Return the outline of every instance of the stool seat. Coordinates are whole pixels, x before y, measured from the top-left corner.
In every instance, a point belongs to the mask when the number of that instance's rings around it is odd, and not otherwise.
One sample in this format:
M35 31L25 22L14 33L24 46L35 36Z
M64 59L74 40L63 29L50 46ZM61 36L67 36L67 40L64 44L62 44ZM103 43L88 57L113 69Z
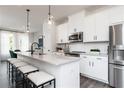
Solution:
M18 59L16 60L8 61L12 64L17 63L17 62L21 62L22 61Z
M19 67L25 66L29 64L26 63L21 61L19 62L17 62L13 63L14 66L18 68Z
M40 86L42 84L54 79L55 78L51 75L45 72L41 71L33 73L32 73L27 76L29 80L31 80L35 85Z
M11 61L18 59L16 58L10 58L6 60Z
M25 66L17 68L24 74L26 74L34 71L38 71L38 68L35 67L30 65L27 65Z
M8 58L10 59L6 59L10 62L20 61L20 59L14 58Z

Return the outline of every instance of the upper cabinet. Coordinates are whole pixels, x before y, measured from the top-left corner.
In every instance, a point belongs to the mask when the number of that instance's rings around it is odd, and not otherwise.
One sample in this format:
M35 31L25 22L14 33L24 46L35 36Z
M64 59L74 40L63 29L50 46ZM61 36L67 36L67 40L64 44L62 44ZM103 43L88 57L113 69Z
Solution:
M101 11L103 12L99 12L91 14L85 17L84 24L84 42L98 42L109 41L109 29L108 25L109 27L108 22L109 24L108 17L108 11Z
M68 41L68 36L72 34L72 33L79 32L83 32L83 42L108 42L109 40L109 25L118 23L123 22L124 22L124 6L115 6L117 7L113 7L106 9L101 9L91 13L88 15L86 15L87 12L86 11L82 11L78 13L72 15L68 17L68 22L67 24L63 24L57 27L57 43L67 43Z
M55 43L56 38L55 37L55 33L56 25L54 24L50 25L46 22L44 22L43 25L43 37L44 35L43 42L43 47L44 53L50 53L54 51L55 51L56 47L56 41Z
M56 37L56 43L68 43L68 23L65 23L57 26Z
M83 38L84 36L83 41L86 42L90 42L95 41L95 37L96 39L95 34L95 15L93 14L94 15L89 15L85 17L84 24L84 31Z
M108 16L108 11L104 11L96 13L95 18L96 16L95 21L95 26L96 24L95 29L95 33L97 37L97 39L96 37L97 41L109 41L109 23L108 19L109 21Z
M83 24L85 12L83 11L82 11L78 13L70 16L68 18L69 20L68 21L69 33L67 34L71 34L77 32L83 32L83 28L84 28Z
M123 9L124 11L124 6L116 6L118 7L113 7L110 9L109 10L109 23L112 24L113 24L124 21L124 13Z

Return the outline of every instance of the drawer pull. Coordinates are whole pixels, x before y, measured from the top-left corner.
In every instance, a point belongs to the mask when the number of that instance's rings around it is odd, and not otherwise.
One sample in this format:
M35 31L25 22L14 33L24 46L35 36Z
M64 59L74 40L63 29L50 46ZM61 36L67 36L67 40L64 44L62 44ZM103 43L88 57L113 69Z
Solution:
M97 58L98 60L102 60L102 58Z
M85 55L83 58L87 58Z

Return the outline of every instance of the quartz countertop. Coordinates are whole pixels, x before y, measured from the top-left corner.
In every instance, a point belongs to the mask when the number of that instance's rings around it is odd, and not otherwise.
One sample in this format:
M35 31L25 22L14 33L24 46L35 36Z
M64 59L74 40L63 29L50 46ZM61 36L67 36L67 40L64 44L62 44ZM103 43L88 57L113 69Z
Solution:
M71 57L62 55L50 54L42 54L44 55L33 54L32 56L30 52L14 52L18 55L19 55L32 58L38 60L42 62L44 62L54 65L58 66L59 65L68 64L72 62L79 62L80 58L76 57Z
M97 56L108 57L108 55L104 53L97 53L99 54L95 53L97 54L93 53L80 53L80 55L84 55Z

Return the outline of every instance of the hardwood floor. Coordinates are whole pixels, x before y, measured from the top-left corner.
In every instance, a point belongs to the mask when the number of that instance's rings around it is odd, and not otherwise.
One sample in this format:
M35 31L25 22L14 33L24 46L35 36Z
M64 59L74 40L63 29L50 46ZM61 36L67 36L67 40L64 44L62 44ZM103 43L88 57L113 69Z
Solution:
M92 79L82 76L80 76L80 87L83 88L110 88L110 86L106 84Z
M9 87L9 82L7 72L7 63L5 62L0 62L0 88L9 88L10 86Z
M106 84L92 79L90 79L86 77L80 76L80 87L83 88L108 88L110 87ZM0 62L0 88L7 88L11 87L9 86L9 82L7 72L7 63L5 62Z

